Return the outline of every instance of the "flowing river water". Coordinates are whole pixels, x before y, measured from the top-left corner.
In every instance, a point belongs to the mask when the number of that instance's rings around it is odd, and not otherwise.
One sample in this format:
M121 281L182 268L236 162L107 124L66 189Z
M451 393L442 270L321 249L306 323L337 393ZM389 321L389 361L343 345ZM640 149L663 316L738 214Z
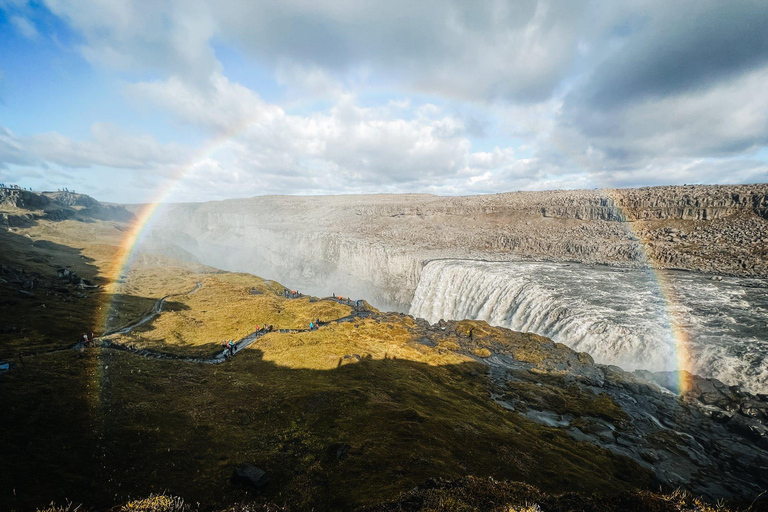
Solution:
M628 370L643 369L654 371L677 369L681 354L683 368L700 375L717 378L728 384L738 384L753 392L768 392L768 281L728 277L716 278L688 272L668 271L660 276L655 271L572 264L533 262L491 262L468 260L434 260L424 266L409 313L432 322L440 320L477 319L519 331L535 332L591 355L600 363L617 365ZM671 326L672 319L683 333L675 335Z

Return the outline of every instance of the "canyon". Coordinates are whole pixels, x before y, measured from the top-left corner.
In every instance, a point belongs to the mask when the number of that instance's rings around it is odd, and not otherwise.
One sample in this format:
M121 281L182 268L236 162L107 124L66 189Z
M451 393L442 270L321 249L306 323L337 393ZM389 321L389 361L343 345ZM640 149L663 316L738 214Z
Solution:
M171 252L177 257L183 255L220 268L269 276L312 293L332 293L367 297L383 308L408 311L425 263L439 259L471 259L497 261L534 260L682 270L745 277L768 277L768 184L728 186L682 186L633 189L520 192L461 197L442 197L419 194L395 195L352 195L309 197L269 196L213 202L166 205L153 221L144 246L151 250Z

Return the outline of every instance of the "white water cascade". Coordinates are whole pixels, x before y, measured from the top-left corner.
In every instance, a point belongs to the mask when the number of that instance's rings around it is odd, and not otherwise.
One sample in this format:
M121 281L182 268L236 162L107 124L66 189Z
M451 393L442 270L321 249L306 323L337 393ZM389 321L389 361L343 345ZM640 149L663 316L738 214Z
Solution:
M757 391L768 390L768 285L763 281L726 278L722 281L713 281L704 276L688 273L675 273L670 276L680 301L671 305L662 297L654 272L570 264L530 262L491 262L460 260L436 260L425 265L409 313L434 323L439 320L477 319L514 330L540 334L592 355L598 363L617 365L629 370L642 368L654 371L677 369L678 361L669 319L672 314L691 340L687 350L692 358L685 369Z

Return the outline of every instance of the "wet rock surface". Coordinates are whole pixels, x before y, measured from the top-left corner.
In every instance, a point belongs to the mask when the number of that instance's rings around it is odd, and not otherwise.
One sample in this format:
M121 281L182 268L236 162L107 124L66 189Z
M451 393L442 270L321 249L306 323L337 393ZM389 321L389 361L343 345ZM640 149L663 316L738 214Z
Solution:
M627 372L618 367L595 364L590 356L536 335L492 327L482 322L441 322L431 325L422 320L416 320L416 331L422 341L427 340L436 347L459 351L471 356L480 347L488 349L493 355L475 360L487 365L491 398L503 407L544 425L567 432L576 441L589 443L630 458L653 472L660 485L673 489L679 487L712 498L754 498L768 486L768 426L766 422L767 396L750 394L734 386L728 386L715 379L706 379L683 372Z

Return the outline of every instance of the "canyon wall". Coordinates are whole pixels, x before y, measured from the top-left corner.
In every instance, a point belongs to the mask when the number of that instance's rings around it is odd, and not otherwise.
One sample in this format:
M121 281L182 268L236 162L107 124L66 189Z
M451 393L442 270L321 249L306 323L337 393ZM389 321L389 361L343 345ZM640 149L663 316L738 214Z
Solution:
M169 205L156 220L148 245L154 240L173 243L196 256L201 262L229 270L245 271L275 278L290 286L321 295L337 294L369 297L383 307L406 310L412 299L425 261L446 258L484 259L501 261L526 259L634 266L648 265L730 275L768 277L768 185L763 185L658 187L637 189L524 192L462 197L442 197L420 194L392 195L352 195L315 197L269 196L216 202Z

